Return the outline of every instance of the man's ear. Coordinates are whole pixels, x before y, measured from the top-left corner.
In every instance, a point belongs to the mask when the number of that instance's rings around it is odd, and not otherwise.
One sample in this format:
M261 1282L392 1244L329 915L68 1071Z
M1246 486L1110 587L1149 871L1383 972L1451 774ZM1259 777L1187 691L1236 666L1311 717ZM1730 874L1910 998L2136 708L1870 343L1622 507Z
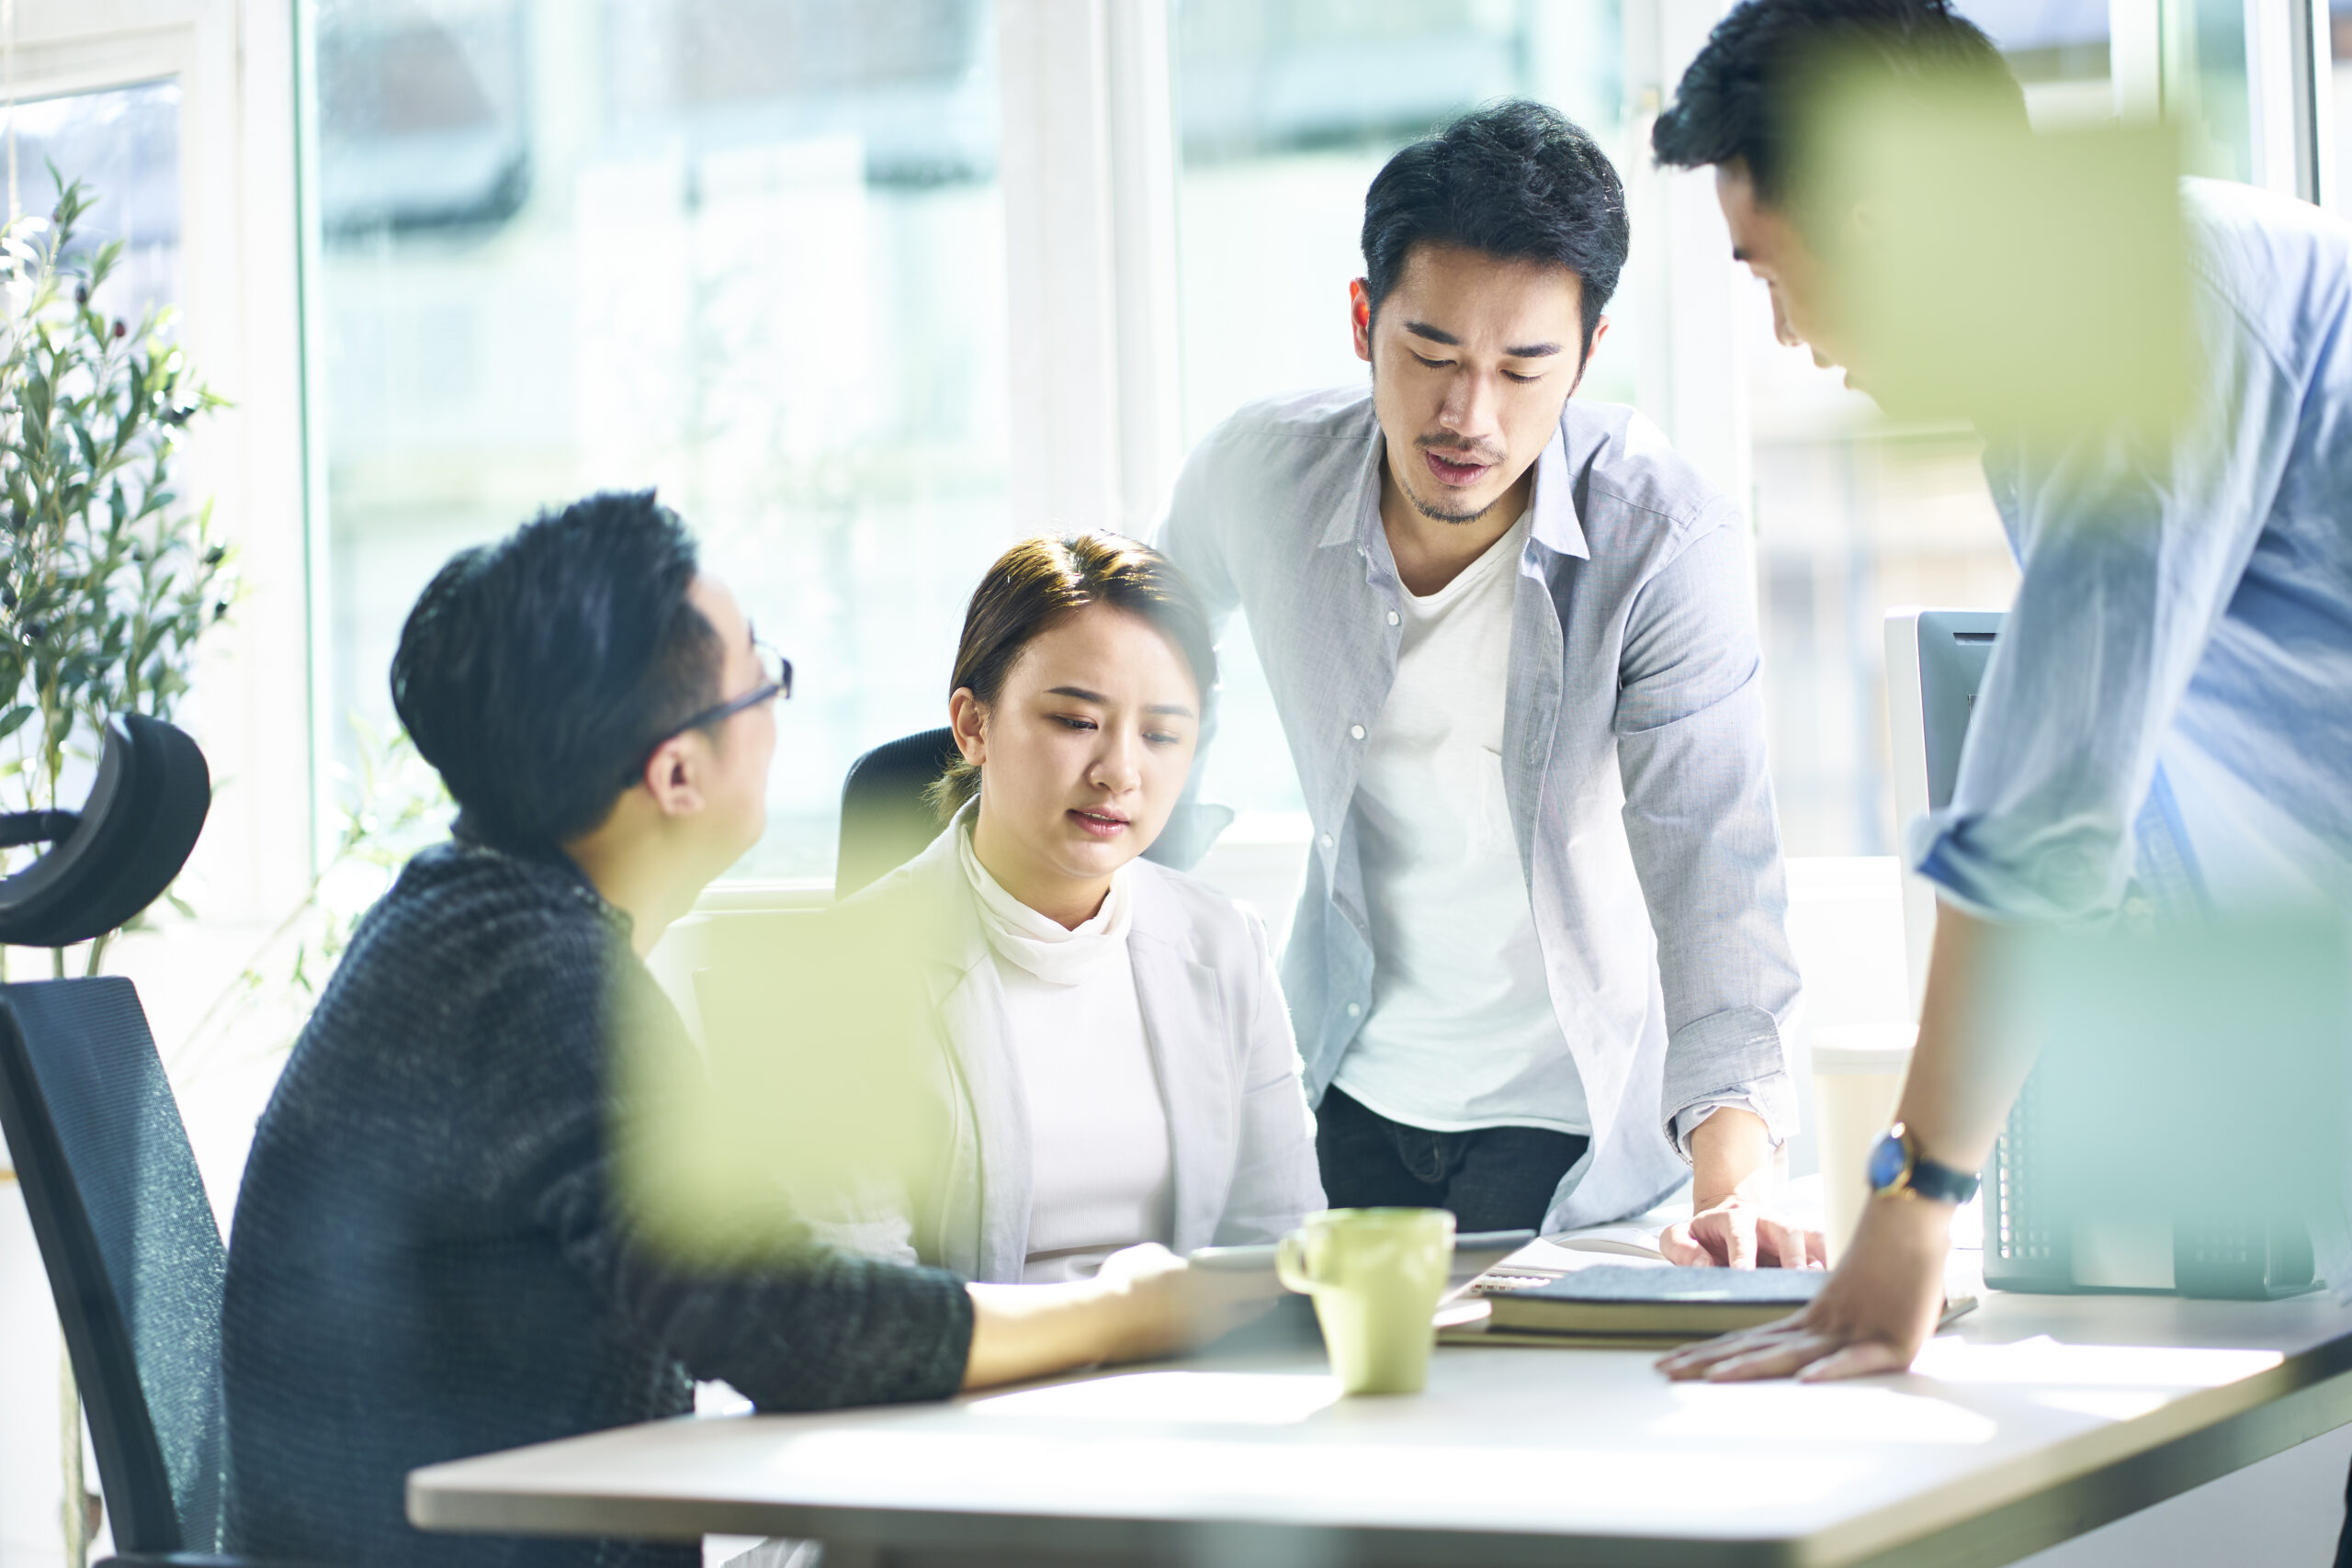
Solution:
M1857 202L1849 213L1843 227L1843 237L1850 247L1874 247L1883 243L1885 236L1885 215L1879 203L1872 199L1865 198Z
M1570 392L1571 396L1579 388L1594 356L1598 352L1609 330L1611 319L1604 313L1597 319L1589 343L1585 348Z
M687 817L702 809L705 804L703 772L709 762L709 741L698 732L690 730L663 741L649 761L640 781L663 817Z
M957 688L950 698L950 730L965 761L976 767L985 765L986 738L986 710L970 688Z
M1360 277L1350 282L1350 318L1353 346L1358 356L1369 364L1374 357L1370 335L1372 311L1366 279Z

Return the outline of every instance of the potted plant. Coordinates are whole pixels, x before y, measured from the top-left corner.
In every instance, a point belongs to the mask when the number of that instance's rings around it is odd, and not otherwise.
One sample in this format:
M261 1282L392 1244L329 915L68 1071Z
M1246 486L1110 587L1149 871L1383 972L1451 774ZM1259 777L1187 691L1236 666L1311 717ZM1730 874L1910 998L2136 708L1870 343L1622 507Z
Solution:
M0 336L0 789L28 809L55 809L62 779L76 761L93 761L107 719L133 710L166 719L186 693L199 640L228 614L233 598L232 549L213 533L210 503L183 503L173 478L187 423L223 402L198 381L169 333L175 311L149 308L135 324L107 313L98 298L120 262L121 242L80 247L77 231L96 197L51 168L59 195L50 216L17 218L0 230L0 292L7 302ZM96 971L106 940L93 943L87 968Z

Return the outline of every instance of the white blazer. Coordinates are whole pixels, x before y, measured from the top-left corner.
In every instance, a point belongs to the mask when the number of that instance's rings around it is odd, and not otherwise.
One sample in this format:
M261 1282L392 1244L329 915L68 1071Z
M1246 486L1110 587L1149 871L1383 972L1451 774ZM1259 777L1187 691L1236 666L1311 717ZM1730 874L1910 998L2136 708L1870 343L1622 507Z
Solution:
M1159 1238L1180 1255L1200 1247L1272 1241L1324 1203L1299 1056L1262 922L1204 884L1148 861L1132 863L1133 903L1128 944L1142 1018L1169 1122L1172 1190L1170 1235ZM923 852L845 903L842 910L916 945L910 956L930 1006L929 1066L944 1103L947 1149L935 1191L909 1194L899 1246L878 1245L871 1225L863 1226L864 1250L899 1252L980 1281L1020 1282L1028 1251L1032 1188L1032 1138L1007 1031L1003 991L949 829Z

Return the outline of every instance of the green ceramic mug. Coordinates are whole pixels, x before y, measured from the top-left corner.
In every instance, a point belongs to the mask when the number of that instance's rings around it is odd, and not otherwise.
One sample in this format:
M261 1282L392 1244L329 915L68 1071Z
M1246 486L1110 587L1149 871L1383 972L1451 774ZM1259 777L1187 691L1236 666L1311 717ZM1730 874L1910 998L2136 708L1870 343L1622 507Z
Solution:
M1282 1237L1277 1253L1278 1273L1285 1287L1312 1296L1334 1372L1346 1394L1417 1393L1423 1389L1433 1337L1432 1315L1449 1278L1455 1217L1446 1210L1417 1208L1332 1209L1309 1215L1300 1228Z

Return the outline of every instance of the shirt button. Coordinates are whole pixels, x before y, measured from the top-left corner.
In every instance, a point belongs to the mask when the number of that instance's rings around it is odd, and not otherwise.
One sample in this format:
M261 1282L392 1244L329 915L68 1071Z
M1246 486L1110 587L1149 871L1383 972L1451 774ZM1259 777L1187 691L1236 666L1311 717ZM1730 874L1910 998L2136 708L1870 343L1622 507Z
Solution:
M1346 1008L1347 1014L1351 1019L1360 1017L1363 1012L1363 1007L1361 1003L1351 1001Z
M1334 846L1334 840L1332 835L1327 832L1320 835L1319 840L1320 846L1324 849L1329 850Z
M1400 624L1400 614L1393 609L1386 613L1386 621L1392 627Z
M1351 726L1350 734L1352 739L1360 741L1365 739L1366 733L1365 728L1360 724Z

